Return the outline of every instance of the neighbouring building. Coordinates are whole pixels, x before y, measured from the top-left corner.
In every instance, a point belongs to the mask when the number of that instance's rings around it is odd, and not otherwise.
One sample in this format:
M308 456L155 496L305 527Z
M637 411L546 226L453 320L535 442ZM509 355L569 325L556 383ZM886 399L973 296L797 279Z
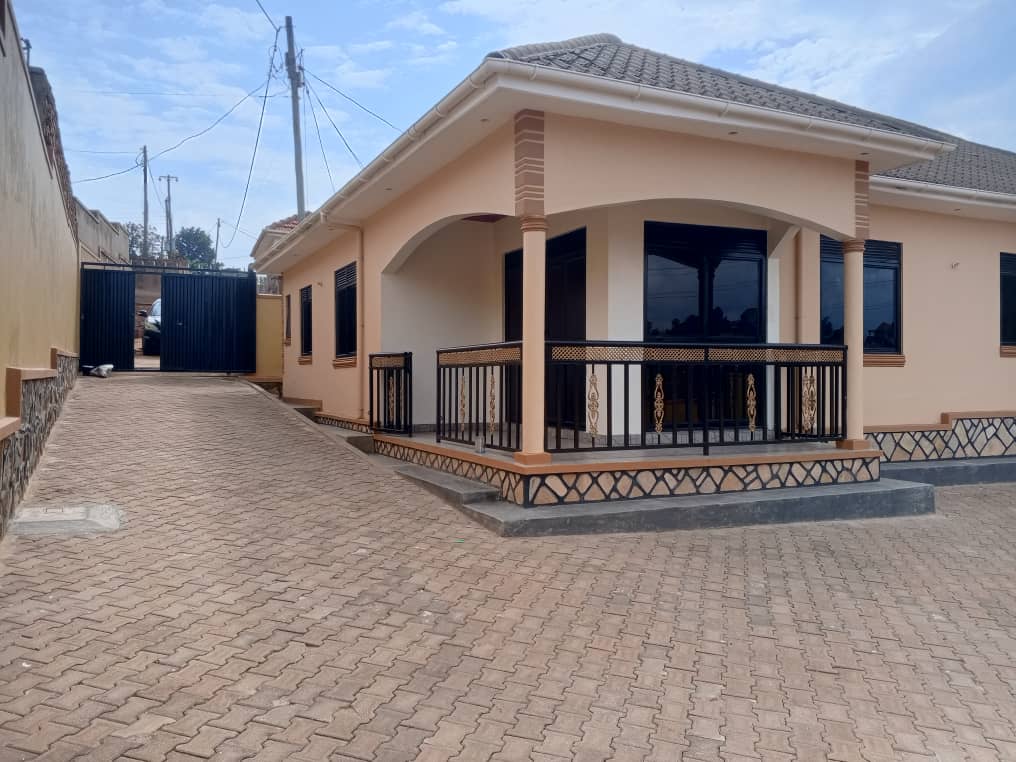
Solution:
M130 264L129 236L125 228L118 223L109 221L99 210L90 210L75 196L76 220L78 233L79 255L80 262L89 262L115 264Z
M606 34L498 50L318 210L258 241L253 254L257 271L283 276L284 395L317 406L319 420L373 432L377 452L490 483L505 499L528 506L879 480L887 462L1016 455L1016 155L905 121L645 50Z
M76 238L76 212L62 147L54 97L43 69L28 67L21 52L19 32L10 2L0 2L0 219L0 369L6 376L0 388L0 536L42 451L45 439L77 374L78 319L78 244Z

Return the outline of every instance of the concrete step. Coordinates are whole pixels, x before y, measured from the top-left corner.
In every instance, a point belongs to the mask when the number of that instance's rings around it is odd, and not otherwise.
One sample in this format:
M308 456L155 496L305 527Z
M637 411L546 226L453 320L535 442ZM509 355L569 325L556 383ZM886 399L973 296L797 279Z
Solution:
M527 536L711 528L778 523L906 516L933 513L935 509L934 488L929 485L882 478L879 482L751 491L745 492L590 503L567 506L525 508L508 502L481 501L464 503L459 509L501 536Z
M883 463L879 467L883 475L892 478L942 486L987 483L1016 482L1016 457L986 457L981 458Z
M313 420L318 410L316 407L302 404L285 402L285 404L302 415L312 420Z
M456 507L461 507L467 504L497 502L499 491L489 485L417 465L407 464L395 468L396 473L441 497Z

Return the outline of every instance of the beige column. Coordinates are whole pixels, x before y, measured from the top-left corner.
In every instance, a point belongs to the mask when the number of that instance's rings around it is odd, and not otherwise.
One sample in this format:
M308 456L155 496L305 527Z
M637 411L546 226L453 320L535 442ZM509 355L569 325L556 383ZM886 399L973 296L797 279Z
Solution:
M540 215L522 218L523 246L522 390L522 450L514 456L520 463L533 464L550 462L550 455L544 451L545 412L545 336L546 256L546 219Z
M844 262L844 341L847 346L847 400L846 441L841 445L849 450L867 447L864 435L864 376L864 327L863 266L864 240L849 239L843 242Z

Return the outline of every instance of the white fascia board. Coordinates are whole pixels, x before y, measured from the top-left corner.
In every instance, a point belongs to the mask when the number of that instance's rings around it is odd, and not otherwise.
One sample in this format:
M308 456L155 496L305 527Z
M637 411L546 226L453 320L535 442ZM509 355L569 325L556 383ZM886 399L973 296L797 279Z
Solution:
M958 216L1007 221L1016 221L1016 195L986 191L882 176L872 176L870 185L872 202Z

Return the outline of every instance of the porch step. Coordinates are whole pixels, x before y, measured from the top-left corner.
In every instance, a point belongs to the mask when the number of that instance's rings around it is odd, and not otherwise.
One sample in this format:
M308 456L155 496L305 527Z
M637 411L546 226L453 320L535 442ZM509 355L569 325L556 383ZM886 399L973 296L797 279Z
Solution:
M484 504L488 502L497 502L499 490L489 485L442 472L415 465L403 465L394 469L396 473L437 495L460 509L467 504Z
M684 529L699 529L779 523L905 516L934 513L935 495L932 485L887 479L876 482L766 490L746 492L587 503L570 506L524 508L513 503L488 501L467 502L459 509L500 536L530 536Z
M318 408L314 406L300 403L285 402L288 406L297 412L313 421Z
M1016 482L1016 457L986 457L981 458L883 463L879 467L883 475L896 479L900 479L940 486L1008 482Z

